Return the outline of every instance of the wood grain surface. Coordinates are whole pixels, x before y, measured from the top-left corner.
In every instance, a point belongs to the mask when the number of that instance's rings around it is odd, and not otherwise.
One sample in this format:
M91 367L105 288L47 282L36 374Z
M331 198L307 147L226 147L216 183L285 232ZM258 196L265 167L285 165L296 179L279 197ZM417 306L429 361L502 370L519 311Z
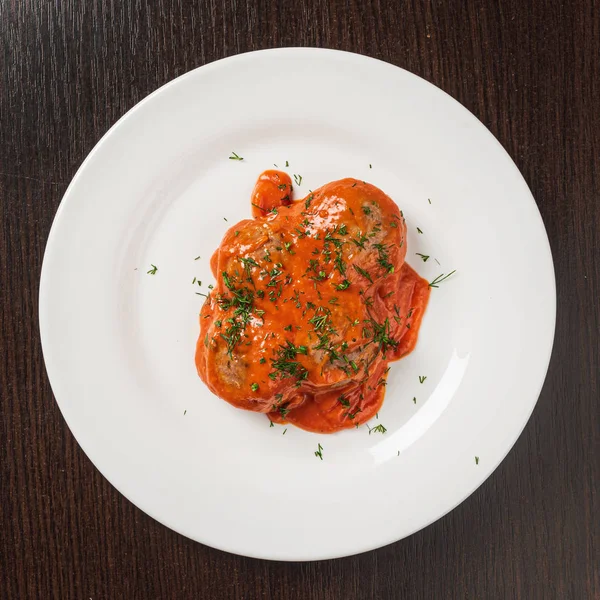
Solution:
M0 1L0 599L284 599L449 598L600 599L600 343L600 6L592 0L423 0L260 0L4 0ZM529 183L546 225L555 261L558 296L557 334L550 370L533 417L506 460L480 489L450 514L414 536L379 550L344 559L304 564L267 562L230 555L195 543L161 526L122 497L96 470L75 442L55 403L45 371L38 332L38 284L45 243L61 197L83 159L114 122L155 88L195 67L240 52L278 46L320 46L363 53L408 69L442 88L472 111L504 145Z

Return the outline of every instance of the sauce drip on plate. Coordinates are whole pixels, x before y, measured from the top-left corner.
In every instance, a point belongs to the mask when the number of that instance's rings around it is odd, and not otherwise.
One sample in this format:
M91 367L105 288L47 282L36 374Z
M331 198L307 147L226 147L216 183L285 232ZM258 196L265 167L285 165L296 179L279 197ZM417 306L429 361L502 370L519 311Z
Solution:
M288 422L312 432L330 433L364 423L373 417L382 405L389 362L401 358L413 350L429 295L429 284L406 264L406 224L400 209L384 192L369 183L349 178L326 184L301 200L292 201L292 182L287 174L272 169L261 174L252 193L251 206L254 219L241 221L228 230L210 262L217 283L201 309L196 364L200 377L214 393L238 408L267 413L272 422Z

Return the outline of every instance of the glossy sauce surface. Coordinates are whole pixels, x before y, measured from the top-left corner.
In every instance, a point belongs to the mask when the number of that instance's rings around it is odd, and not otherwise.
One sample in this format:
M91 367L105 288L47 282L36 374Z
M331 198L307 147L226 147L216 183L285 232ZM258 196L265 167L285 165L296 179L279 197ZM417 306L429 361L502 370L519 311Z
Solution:
M299 201L292 202L292 185L288 175L279 171L267 171L259 177L250 201L255 219L242 221L229 230L210 261L217 283L201 310L196 362L199 375L214 393L239 408L268 413L272 421L289 422L309 431L329 433L364 423L374 416L383 402L388 363L409 353L414 347L429 294L429 284L404 262L406 251L406 224L400 209L387 195L373 185L351 178L328 183Z

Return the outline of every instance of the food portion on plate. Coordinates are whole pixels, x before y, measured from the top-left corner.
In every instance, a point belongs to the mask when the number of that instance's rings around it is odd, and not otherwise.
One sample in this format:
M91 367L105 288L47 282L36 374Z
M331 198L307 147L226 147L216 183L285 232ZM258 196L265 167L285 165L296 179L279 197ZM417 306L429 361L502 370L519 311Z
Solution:
M360 425L375 416L383 401L389 362L402 358L414 348L429 295L429 284L404 262L407 249L405 220L396 203L381 190L363 181L350 178L328 183L301 200L293 201L293 185L287 173L271 170L261 174L252 193L251 206L254 219L243 220L228 230L210 262L217 283L201 308L196 360L197 372L212 392L238 408L266 413L273 422L290 423L311 432L330 433Z

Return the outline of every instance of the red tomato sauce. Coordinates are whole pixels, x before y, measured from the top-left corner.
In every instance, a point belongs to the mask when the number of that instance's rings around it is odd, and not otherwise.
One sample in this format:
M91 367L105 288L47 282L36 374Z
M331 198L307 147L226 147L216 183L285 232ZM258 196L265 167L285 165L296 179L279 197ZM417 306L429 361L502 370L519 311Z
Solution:
M291 180L286 173L270 170L260 176L252 193L251 206L254 219L244 220L229 229L210 262L217 283L202 308L196 356L197 373L213 392L236 407L267 413L272 422L289 423L312 432L329 433L359 425L371 419L382 406L389 363L413 351L430 292L428 283L406 264L406 225L402 212L386 194L371 184L350 178L326 184L299 201L293 201Z

